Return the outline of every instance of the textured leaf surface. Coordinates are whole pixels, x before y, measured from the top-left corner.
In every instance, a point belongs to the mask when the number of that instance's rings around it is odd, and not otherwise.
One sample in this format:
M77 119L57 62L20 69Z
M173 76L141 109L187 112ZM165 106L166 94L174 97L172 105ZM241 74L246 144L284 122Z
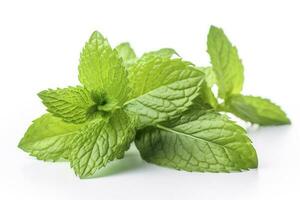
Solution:
M251 142L246 135L244 130L233 122L228 120L227 118L216 113L202 113L198 111L190 111L179 118L157 126L158 127L148 127L137 132L135 143L141 154L144 159L149 162L160 165L188 171L195 171L224 172L245 170L257 167L257 158L255 150L251 144Z
M125 68L122 64L122 61L118 54L116 50L112 50L107 40L98 32L94 32L87 43L82 51L80 60L79 69L79 80L88 90L93 91L100 91L109 94L110 98L117 99L121 105L123 103L126 101L129 89L128 87L127 74Z
M184 111L192 104L192 100L197 96L205 75L200 71L190 66L190 64L179 59L175 59L163 58L159 56L149 56L148 59L141 59L136 65L131 68L129 75L132 90L131 99L127 104L126 109L138 115L139 117L140 126L152 124L169 119L173 116Z
M70 87L62 89L58 89L54 90L51 89L40 92L38 95L42 100L43 104L48 108L46 109L55 116L63 118L66 122L79 123L84 123L87 119L87 113L89 108L94 104L88 91L82 87L78 86L79 87Z
M222 29L212 26L210 29L208 36L208 43L207 41L208 50L213 68L216 75L217 82L219 90L219 96L224 99L233 94L238 94L242 91L244 77L243 72L244 71L242 63L238 55L237 49L230 42L224 33Z
M19 148L20 148L41 160L50 160L55 161L62 158L68 158L69 154L69 149L73 139L75 135L79 133L79 130L82 125L78 125L67 123L56 117L50 114L46 114L33 121L33 123L28 129L19 144Z
M137 59L136 55L134 51L130 45L130 44L126 42L127 43L122 43L118 45L115 49L116 49L119 55L122 59L125 66L125 67L129 67L134 64L137 60Z
M122 157L122 154L127 150L129 145L132 141L134 137L133 125L133 121L122 111L116 111L110 119L97 119L92 121L82 129L80 134L79 134L74 138L71 153L71 165L75 171L75 173L81 177L85 177L93 175L97 170L105 166L108 162L117 158Z
M271 102L270 100L259 97L251 96L235 95L231 97L226 101L227 107L227 111L231 112L242 119L248 121L252 123L256 123L262 125L275 125L290 124L290 121L282 109L277 105Z

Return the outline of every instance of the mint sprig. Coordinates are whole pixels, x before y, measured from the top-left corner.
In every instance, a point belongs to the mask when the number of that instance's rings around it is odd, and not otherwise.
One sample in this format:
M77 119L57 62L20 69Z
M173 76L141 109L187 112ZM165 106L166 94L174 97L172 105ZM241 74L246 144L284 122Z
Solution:
M208 36L207 49L211 59L212 69L214 71L216 78L216 82L219 90L218 95L220 98L224 99L224 103L219 105L219 111L223 111L232 113L237 116L246 121L262 125L277 125L290 124L290 121L284 112L279 106L267 99L253 96L246 96L241 94L244 80L244 68L240 58L239 57L236 47L234 47L226 36L222 29L212 26L211 27Z
M247 121L264 125L277 125L291 123L279 106L268 100L258 97L240 95L244 79L242 63L238 55L237 49L232 45L221 29L212 26L208 36L208 52L211 58L212 67L200 68L189 62L182 59L174 49L166 48L145 53L139 58L129 43L122 43L113 49L105 37L97 31L93 33L81 52L79 67L79 79L80 85L71 87L44 90L38 94L47 109L48 113L34 120L19 143L19 147L38 159L48 161L56 161L62 159L69 161L77 176L83 178L92 176L109 162L123 157L130 145L134 141L144 160L155 164L188 171L213 172L221 172L240 171L256 168L258 164L256 152L244 129L219 112L230 112ZM216 83L218 87L218 97L223 98L224 102L220 104L211 89Z

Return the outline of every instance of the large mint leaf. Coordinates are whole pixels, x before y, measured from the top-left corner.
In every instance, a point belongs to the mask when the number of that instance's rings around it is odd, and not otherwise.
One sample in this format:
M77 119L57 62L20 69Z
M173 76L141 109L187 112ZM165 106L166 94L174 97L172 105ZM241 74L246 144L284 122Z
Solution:
M112 50L107 40L98 32L94 32L85 46L82 51L80 60L79 69L79 80L88 90L93 91L98 91L106 93L112 99L116 99L120 105L126 101L129 89L128 87L127 74L125 68L122 64L122 61L117 52L117 50Z
M122 157L122 154L128 149L129 145L134 138L135 133L133 127L134 126L133 121L127 114L120 110L115 111L111 117L106 119L96 119L91 122L81 129L81 133L76 136L73 141L70 160L72 168L74 169L75 173L81 177L87 177L92 175L99 169L105 166L108 162L117 158Z
M79 133L79 130L82 125L78 125L65 122L58 118L50 114L46 114L33 121L32 125L28 129L19 144L18 147L36 157L41 160L50 160L55 161L62 158L68 159L69 155L69 149L72 143L74 136Z
M62 89L58 89L54 90L51 89L40 92L38 95L42 100L43 104L48 108L46 109L55 116L63 118L67 122L78 123L82 123L86 121L88 116L87 116L89 108L94 104L90 95L88 91L82 87L78 86L76 87L70 87Z
M191 171L227 172L232 171L239 171L257 167L257 157L256 152L246 134L245 130L223 116L216 113L207 113L196 110L191 110L180 117L171 121L152 127L148 127L138 131L135 142L137 147L140 152L143 159L149 162L160 165L182 170Z
M216 75L217 83L219 90L219 96L224 99L233 94L238 94L242 91L244 77L243 72L244 71L242 63L238 55L237 49L231 44L229 40L224 33L222 29L212 26L211 27L208 36L207 47L208 45L208 53L209 53L213 69Z
M115 48L118 52L119 55L122 59L125 66L125 67L129 67L134 64L137 60L136 54L135 53L133 49L130 45L129 43L125 42L120 44Z
M256 123L262 125L277 125L290 124L290 121L283 110L277 105L270 101L270 100L259 97L252 96L234 95L229 98L226 102L226 111L232 112L234 114L244 120L252 123Z
M204 74L200 71L194 68L190 63L182 61L181 59L172 59L159 56L148 56L147 59L142 59L134 66L129 69L129 77L132 91L130 96L131 100L125 104L127 110L136 114L139 116L139 126L145 126L151 124L155 124L158 122L170 119L171 117L184 111L191 105L193 100L197 97L200 88L204 78Z

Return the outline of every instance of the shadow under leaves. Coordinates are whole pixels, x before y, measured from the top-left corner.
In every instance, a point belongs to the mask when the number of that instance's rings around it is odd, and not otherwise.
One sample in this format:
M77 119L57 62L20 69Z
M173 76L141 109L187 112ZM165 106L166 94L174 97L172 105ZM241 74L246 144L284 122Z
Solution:
M133 152L127 152L124 157L123 159L116 160L112 162L111 162L106 166L103 168L99 170L91 177L88 178L95 178L111 176L138 169L138 168L142 168L145 164L144 162L138 154L139 153Z

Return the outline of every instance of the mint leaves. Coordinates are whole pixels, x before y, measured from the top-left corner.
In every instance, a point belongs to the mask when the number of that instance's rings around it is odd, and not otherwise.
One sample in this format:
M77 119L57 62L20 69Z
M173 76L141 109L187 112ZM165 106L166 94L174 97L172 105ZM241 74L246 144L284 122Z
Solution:
M132 48L129 43L121 43L115 48L117 51L119 55L123 60L123 64L125 67L129 67L134 64L137 60L136 54Z
M244 78L243 72L244 70L241 60L238 55L237 49L230 42L224 33L222 29L212 26L209 32L207 45L209 54L211 59L212 69L215 73L216 77L216 82L219 89L218 96L224 100L223 104L219 106L219 110L232 113L237 116L246 121L262 125L277 125L290 124L290 121L282 109L278 106L270 101L270 100L252 96L245 96L241 94Z
M227 104L225 109L239 117L244 120L252 123L256 123L262 125L278 125L289 124L290 122L283 110L277 105L271 102L270 100L259 97L251 96L237 95L233 95L227 100Z
M116 159L120 155L121 155L128 149L129 145L134 139L135 133L132 119L123 111L120 110L113 113L111 117L107 119L96 119L92 121L82 128L82 131L74 137L73 142L71 146L70 159L71 165L75 171L76 174L82 177L90 176L94 174L96 170L106 165L110 161Z
M53 116L52 114L48 113L33 121L32 125L30 126L22 139L19 144L20 148L41 160L50 160L54 161L58 160L62 158L68 159L70 151L70 146L72 143L74 136L78 134L82 125L74 124L65 122L61 119Z
M274 125L289 124L290 121L280 107L268 100L260 97L246 96L241 94L244 79L242 63L238 55L237 49L231 43L222 30L216 27L211 27L208 36L208 52L210 56L212 67L197 67L190 62L183 60L175 50L170 48L165 48L145 53L139 58L129 43L122 43L113 49L106 38L97 31L93 33L81 52L79 67L79 81L81 85L63 88L44 90L38 94L47 109L48 113L34 120L19 143L19 147L38 159L48 161L67 160L77 175L82 178L93 176L100 169L113 160L123 158L124 154L134 142L144 160L159 165L188 171L213 172L221 172L240 171L256 168L258 164L256 152L244 129L220 112L230 112L244 120L262 125ZM218 85L218 96L217 98L212 90L213 85ZM218 98L223 98L223 103L219 103Z
M81 54L79 67L79 79L84 87L91 92L97 93L101 93L105 94L106 101L109 99L113 101L116 100L120 106L122 104L127 100L129 91L127 75L127 71L123 65L122 60L119 56L117 50L113 50L110 46L107 40L98 32L94 32L85 46Z
M87 114L88 109L93 105L92 99L87 90L82 87L79 86L75 87L68 87L68 88L52 90L53 89L42 91L38 95L42 100L43 104L47 107L48 112L52 113L55 116L62 118L64 121L74 123L82 123L86 121L88 117Z
M224 33L222 29L212 26L209 32L207 42L207 51L210 56L213 70L215 73L218 86L219 90L219 97L225 99L232 94L239 94L242 89L244 76L243 75L243 66L240 59L238 55L237 49L232 45Z
M155 125L159 122L170 119L174 116L181 113L186 110L192 105L192 101L197 97L203 81L204 79L204 74L200 71L194 68L191 64L180 59L170 59L163 56L154 54L148 54L147 57L140 60L129 70L129 78L131 86L130 101L126 103L126 110L134 113L139 116L139 126Z
M226 117L214 112L196 112L191 110L178 118L154 127L148 127L139 131L135 142L143 158L149 162L178 169L189 171L199 171L220 172L239 171L257 167L257 158L255 150L252 145L244 130Z

